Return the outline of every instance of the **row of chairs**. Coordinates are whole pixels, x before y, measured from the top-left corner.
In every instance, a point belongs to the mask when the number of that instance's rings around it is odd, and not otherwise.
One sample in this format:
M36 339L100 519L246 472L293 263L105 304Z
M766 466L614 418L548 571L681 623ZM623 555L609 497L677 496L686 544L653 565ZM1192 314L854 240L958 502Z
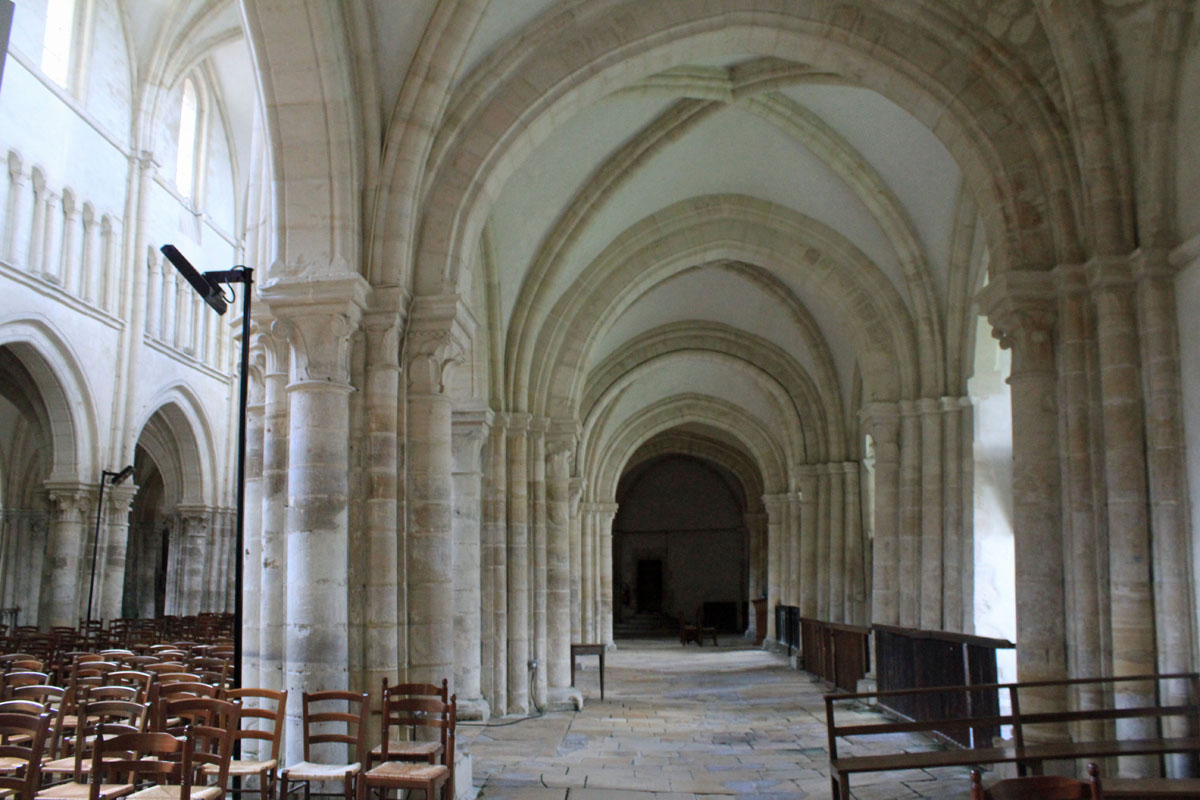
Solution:
M367 752L365 743L369 702L367 693L335 691L305 693L303 710L304 760L279 771L280 795L285 800L295 784L302 785L308 800L312 783L341 780L346 800L367 800L377 792L382 799L391 790L422 790L428 800L437 796L449 800L454 797L454 750L457 706L456 695L448 695L447 680L437 684L409 683L389 686L385 678L382 689L380 743ZM340 743L348 747L354 760L343 765L313 761L313 747L324 743ZM339 730L331 731L325 726L337 724Z

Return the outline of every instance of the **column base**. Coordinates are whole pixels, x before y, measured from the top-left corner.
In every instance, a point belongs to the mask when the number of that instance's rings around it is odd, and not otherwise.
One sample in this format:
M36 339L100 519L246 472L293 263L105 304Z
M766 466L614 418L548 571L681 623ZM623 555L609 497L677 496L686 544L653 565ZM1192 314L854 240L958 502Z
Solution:
M583 710L583 695L579 690L573 687L549 688L548 693L546 711L552 711Z
M609 641L605 647L606 651L612 652L617 650L618 648L615 641Z
M472 800L478 795L478 788L473 785L473 766L471 754L461 749L456 748L454 762L454 768L455 800Z
M481 696L475 698L461 699L457 701L456 717L460 720L488 722L491 713L490 705L486 699Z

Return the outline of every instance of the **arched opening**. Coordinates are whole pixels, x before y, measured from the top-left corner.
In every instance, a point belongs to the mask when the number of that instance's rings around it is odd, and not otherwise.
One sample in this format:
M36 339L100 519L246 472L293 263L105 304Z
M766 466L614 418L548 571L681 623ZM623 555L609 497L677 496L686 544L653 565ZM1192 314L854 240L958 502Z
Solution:
M691 620L701 611L706 623L728 633L740 633L746 628L749 560L749 539L745 518L747 500L740 482L728 469L712 461L687 455L666 454L633 466L619 480L617 496L619 509L613 524L614 626L616 636L668 631L680 615Z
M32 624L37 622L39 586L45 551L49 515L43 486L52 469L52 440L46 404L33 376L10 346L0 346L0 461L3 465L0 472L0 606L7 611L2 621Z
M166 613L167 567L170 555L169 541L172 522L166 508L164 481L158 466L143 447L136 447L135 480L139 488L130 512L129 540L126 555L122 604L122 617L159 617Z

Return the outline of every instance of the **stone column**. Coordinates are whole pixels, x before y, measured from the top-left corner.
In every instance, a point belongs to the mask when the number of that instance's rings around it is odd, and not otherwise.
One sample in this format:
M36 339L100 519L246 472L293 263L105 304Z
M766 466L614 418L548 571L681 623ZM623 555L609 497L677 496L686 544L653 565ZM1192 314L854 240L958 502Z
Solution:
M253 335L258 325L252 325L252 332L246 418L246 445L243 552L234 555L243 559L243 613L242 680L244 687L263 686L260 679L262 607L263 601L261 590L262 538L264 419L265 405L264 382L265 360L262 337Z
M921 626L922 565L921 486L921 425L920 412L915 402L904 401L900 405L900 520L899 529L900 625L917 628Z
M944 547L943 532L944 518L942 488L943 462L943 421L938 400L923 397L915 403L920 425L920 542L919 554L920 574L920 627L929 630L944 630L943 609L943 561Z
M1152 543L1158 661L1158 672L1181 672L1190 670L1195 621L1189 594L1189 572L1187 559L1175 555L1188 552L1188 508L1178 322L1174 289L1176 273L1164 252L1143 250L1133 254L1133 267L1137 285L1138 323L1142 349L1143 383L1146 423L1146 452ZM1187 689L1175 681L1167 687L1165 702L1185 703ZM1186 736L1184 720L1170 719L1165 734L1169 736ZM1184 766L1176 759L1173 775L1184 775Z
M287 343L276 331L277 323L272 323L269 330L260 334L264 363L262 458L260 587L261 595L259 680L264 688L279 690L284 688L283 664L286 617L287 567L286 530L286 509L288 497L288 377Z
M145 305L145 331L152 336L158 337L161 329L162 293L162 266L165 256L157 261L152 262L146 267L147 273Z
M786 524L787 553L788 557L786 591L784 592L788 605L799 607L801 602L802 586L801 504L798 491L790 491L787 495Z
M762 499L767 515L768 591L767 637L774 641L779 641L779 632L776 628L775 607L784 603L782 592L782 578L784 571L782 563L782 549L783 516L786 500L786 495L764 495Z
M485 687L490 686L490 706L503 716L508 707L507 683L508 669L508 644L507 527L507 455L506 448L508 415L498 414L490 435L490 465L486 479L489 493L487 528L488 532L491 599L491 634L490 681L486 681L487 674L485 669Z
M23 171L22 157L14 151L9 151L7 158L9 185L5 211L5 224L3 234L3 254L5 259L14 264L19 264L21 260L17 245L17 233L22 223L22 211L25 205L25 189L26 175Z
M846 573L845 551L846 547L845 512L845 486L844 469L842 463L830 463L828 477L829 485L829 496L830 536L828 568L830 579L829 604L827 621L846 622L845 601Z
M530 612L528 497L528 429L531 419L530 415L523 413L509 414L506 445L508 486L507 503L507 570L506 574L507 596L507 676L508 712L524 714L529 711L529 669L527 663L531 656L528 624Z
M963 449L963 409L970 399L963 397L942 397L939 402L942 428L943 466L942 566L944 574L943 587L943 624L948 631L965 631L974 612L967 610L964 601L963 575L970 569L974 559L967 558L964 546L968 540L964 535L963 492L963 475L967 474Z
M854 462L843 462L841 466L844 485L843 496L844 501L845 559L845 612L844 621L850 624L863 625L869 624L866 602L866 594L863 541L861 519L862 507L860 496L859 465Z
M535 674L535 705L540 708L546 708L548 693L548 659L547 602L548 578L546 486L546 436L550 420L536 417L531 424L530 435L530 492L533 593L534 655L539 664Z
M547 666L546 671L549 687L548 699L552 707L582 706L581 694L571 687L570 670L571 618L570 511L571 507L570 482L578 426L572 420L556 425L547 444L546 457L547 540L546 556Z
M584 642L581 615L583 567L582 555L583 549L580 505L585 482L581 478L575 477L569 480L568 490L569 494L569 508L570 570L569 574L570 616L570 641L575 642Z
M766 586L762 571L765 556L762 529L765 524L765 515L760 512L746 512L743 516L745 526L748 532L749 546L749 559L747 595L748 621L744 637L753 641L758 633L753 601L761 598Z
M455 552L452 522L453 467L450 399L446 392L445 378L451 366L462 361L465 339L454 332L451 311L432 299L418 298L414 305L409 351L407 447L408 479L406 495L408 508L407 558L409 657L409 679L433 683L449 677L454 692L455 637L453 628L455 603L454 592Z
M105 215L100 218L100 298L98 302L107 312L117 313L119 280L117 275L116 240L111 216ZM140 269L134 269L134 297L144 294L144 280L146 273ZM139 314L143 316L146 312L144 304ZM137 329L138 336L142 335L142 329ZM130 314L131 326L134 317Z
M365 369L363 407L364 448L367 454L363 466L365 473L361 559L365 562L361 571L365 585L363 606L365 618L360 623L363 642L363 682L368 691L377 692L385 676L394 681L400 659L398 603L400 580L398 513L398 445L399 395L401 386L400 343L401 317L396 311L380 311L365 315L362 326L365 337Z
M78 577L82 564L82 549L87 536L85 526L93 497L92 488L82 484L57 484L48 487L51 514L39 606L38 626L44 630L57 626L77 626L79 618L80 591Z
M46 200L48 192L44 174L36 165L31 172L31 182L33 193L33 209L26 248L25 266L28 271L34 274L41 273L44 250L44 235L46 216Z
M126 558L129 530L129 516L134 498L138 490L136 486L125 484L117 486L108 486L105 491L106 513L103 529L105 533L102 539L103 567L103 584L98 577L93 604L93 616L98 619L112 619L122 616L122 602L124 591Z
M873 440L875 455L874 480L874 526L873 537L871 622L892 625L900 625L899 610L898 535L899 511L899 412L896 404L879 402L867 405L863 411L865 425Z
M1113 663L1112 675L1152 674L1157 667L1154 599L1152 590L1151 557L1146 476L1145 427L1136 312L1136 295L1127 259L1096 259L1087 264L1090 293L1096 310L1097 351L1100 383L1106 497L1109 537L1109 559ZM1155 685L1124 683L1117 687L1115 701L1118 707L1143 705L1155 702ZM1117 720L1118 738L1144 738L1156 735L1152 720ZM1154 769L1150 759L1139 759L1142 773Z
M832 501L831 494L830 463L818 464L816 478L817 485L816 560L818 565L817 576L817 608L816 617L823 621L830 621L830 592L831 574L830 543L832 518L831 513Z
M489 410L455 411L452 417L453 489L454 605L455 679L458 696L458 711L460 718L470 720L486 720L490 714L490 708L482 693L481 674L481 611L483 571L481 565L481 544L482 474L481 449L488 436L492 415Z
M978 298L1003 346L1012 350L1010 377L1013 423L1013 525L1015 554L1018 676L1021 681L1053 680L1066 678L1060 466L1056 393L1058 381L1053 334L1055 321L1053 292L1048 274L1012 272L996 279L982 290ZM1061 688L1049 688L1022 694L1022 711L1065 711L1067 697ZM1066 728L1046 731L1038 738L1060 739L1066 736Z
M43 230L39 232L42 236L42 249L38 267L43 278L52 283L61 284L62 278L59 270L61 266L61 236L59 229L62 219L61 194L44 187L43 194L44 208L42 221Z
M181 614L193 615L201 611L208 582L207 565L210 532L210 510L202 505L179 505L175 508L180 517L180 547L172 554L178 565L178 580Z
M817 474L815 465L805 464L798 467L799 494L800 500L800 540L801 548L800 607L802 616L812 618L817 617L817 575L820 568L817 558L817 520L818 516L817 491Z
M99 288L99 281L101 270L97 257L98 224L93 205L84 203L81 214L81 248L79 261L81 273L80 293L83 299L93 305L101 306L101 296Z
M58 274L62 276L62 285L67 294L80 295L80 273L78 257L78 231L81 208L77 202L74 193L65 189L62 196L63 229L61 239L61 250L59 256L59 262L55 269Z
M598 568L597 511L594 503L581 503L582 520L581 545L581 641L594 643L598 641L596 620L597 614L596 592Z
M608 649L615 649L613 634L613 606L614 602L612 545L613 525L618 508L616 503L596 505L599 513L597 532L599 546L598 593L599 607L598 612L599 641L605 643Z
M351 336L358 324L369 287L358 275L291 281L286 278L259 288L264 302L281 322L275 332L285 335L290 345L290 382L287 387L289 410L286 540L286 621L284 629L284 686L294 698L308 690L348 688L348 557L349 380ZM301 704L288 705L287 760L302 758Z

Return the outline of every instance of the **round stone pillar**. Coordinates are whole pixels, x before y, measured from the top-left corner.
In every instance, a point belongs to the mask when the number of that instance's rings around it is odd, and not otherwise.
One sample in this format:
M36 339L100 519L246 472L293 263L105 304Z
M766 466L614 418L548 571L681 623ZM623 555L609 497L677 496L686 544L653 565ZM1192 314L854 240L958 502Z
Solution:
M898 541L899 505L899 411L895 403L872 403L864 408L864 423L872 438L874 453L873 495L874 500L873 529L871 622L889 625L899 625L899 545Z
M244 551L234 556L243 559L243 622L242 685L247 687L262 686L260 679L261 613L262 608L261 585L262 537L264 402L264 357L261 339L253 336L250 354L250 373L246 423L246 447L244 509Z
M569 500L570 572L569 576L570 586L570 642L583 642L582 613L582 583L584 570L582 520L580 506L585 482L580 478L570 478L568 488Z
M210 547L211 519L210 509L200 505L180 505L175 508L180 516L179 547L173 550L172 556L177 566L176 570L180 615L194 615L204 610L202 606L208 581L207 566L208 551Z
M613 635L613 608L614 604L612 547L613 525L618 508L616 503L598 505L597 534L599 546L598 583L599 607L598 612L599 640L610 649L615 647Z
M485 687L492 709L503 715L508 707L507 683L508 667L508 628L509 624L507 574L507 459L506 448L508 415L498 413L490 437L490 465L486 479L488 488L487 520L491 599L490 628L491 632L490 672L485 670Z
M800 568L800 615L809 618L815 618L817 614L817 575L820 568L817 558L817 493L818 487L816 465L806 464L798 468L800 508L800 524L799 528L801 564Z
M279 691L284 688L283 669L286 610L286 580L287 576L286 525L288 462L288 365L286 340L271 333L261 333L260 337L264 358L264 377L261 518L261 556L258 566L261 597L259 657L259 678L261 687Z
M550 702L552 706L570 705L580 694L571 688L570 659L571 630L570 563L570 473L574 454L575 436L573 431L569 433L555 433L548 442L546 457L547 535L546 561L547 581L546 609L547 613L547 676Z
M351 337L358 326L368 287L358 275L300 280L281 279L260 288L264 302L281 322L272 331L285 337L289 344L287 502L284 531L286 552L283 682L290 695L299 698L305 691L349 689L349 530L348 511L349 477L350 359ZM289 704L286 736L288 761L302 758L301 704ZM341 757L334 751L321 757Z
M481 538L482 480L481 449L488 436L491 411L454 412L452 419L453 490L454 602L455 683L457 687L459 717L468 720L486 720L491 712L482 694L481 681L481 611L483 572L481 562Z
M900 426L899 565L899 613L901 626L917 628L921 626L922 567L921 488L921 422L919 409L914 401L900 402Z
M1060 446L1058 438L1057 382L1054 339L1055 309L1049 275L1012 272L990 283L979 296L1002 346L1012 350L1010 378L1013 424L1013 525L1015 559L1018 678L1023 681L1055 680L1066 678ZM1022 694L1022 710L1054 712L1066 710L1066 693L1061 687L1049 687ZM1064 728L1043 731L1038 738L1061 739L1067 735Z
M87 538L85 529L92 488L82 484L54 485L49 490L50 510L49 531L40 597L38 626L45 631L55 626L77 626L80 615L80 573L87 580L90 571L81 564L83 544ZM86 605L86 592L82 601Z
M129 528L129 515L138 487L126 484L116 486L107 486L105 492L105 519L102 528L102 574L99 567L93 605L93 618L110 620L122 616L122 603L126 581L125 573Z
M509 415L506 446L508 486L507 499L507 519L508 523L506 584L507 588L508 651L507 670L508 712L522 714L529 711L530 608L529 543L528 515L529 511L528 484L528 427L531 419L529 414L514 413Z

